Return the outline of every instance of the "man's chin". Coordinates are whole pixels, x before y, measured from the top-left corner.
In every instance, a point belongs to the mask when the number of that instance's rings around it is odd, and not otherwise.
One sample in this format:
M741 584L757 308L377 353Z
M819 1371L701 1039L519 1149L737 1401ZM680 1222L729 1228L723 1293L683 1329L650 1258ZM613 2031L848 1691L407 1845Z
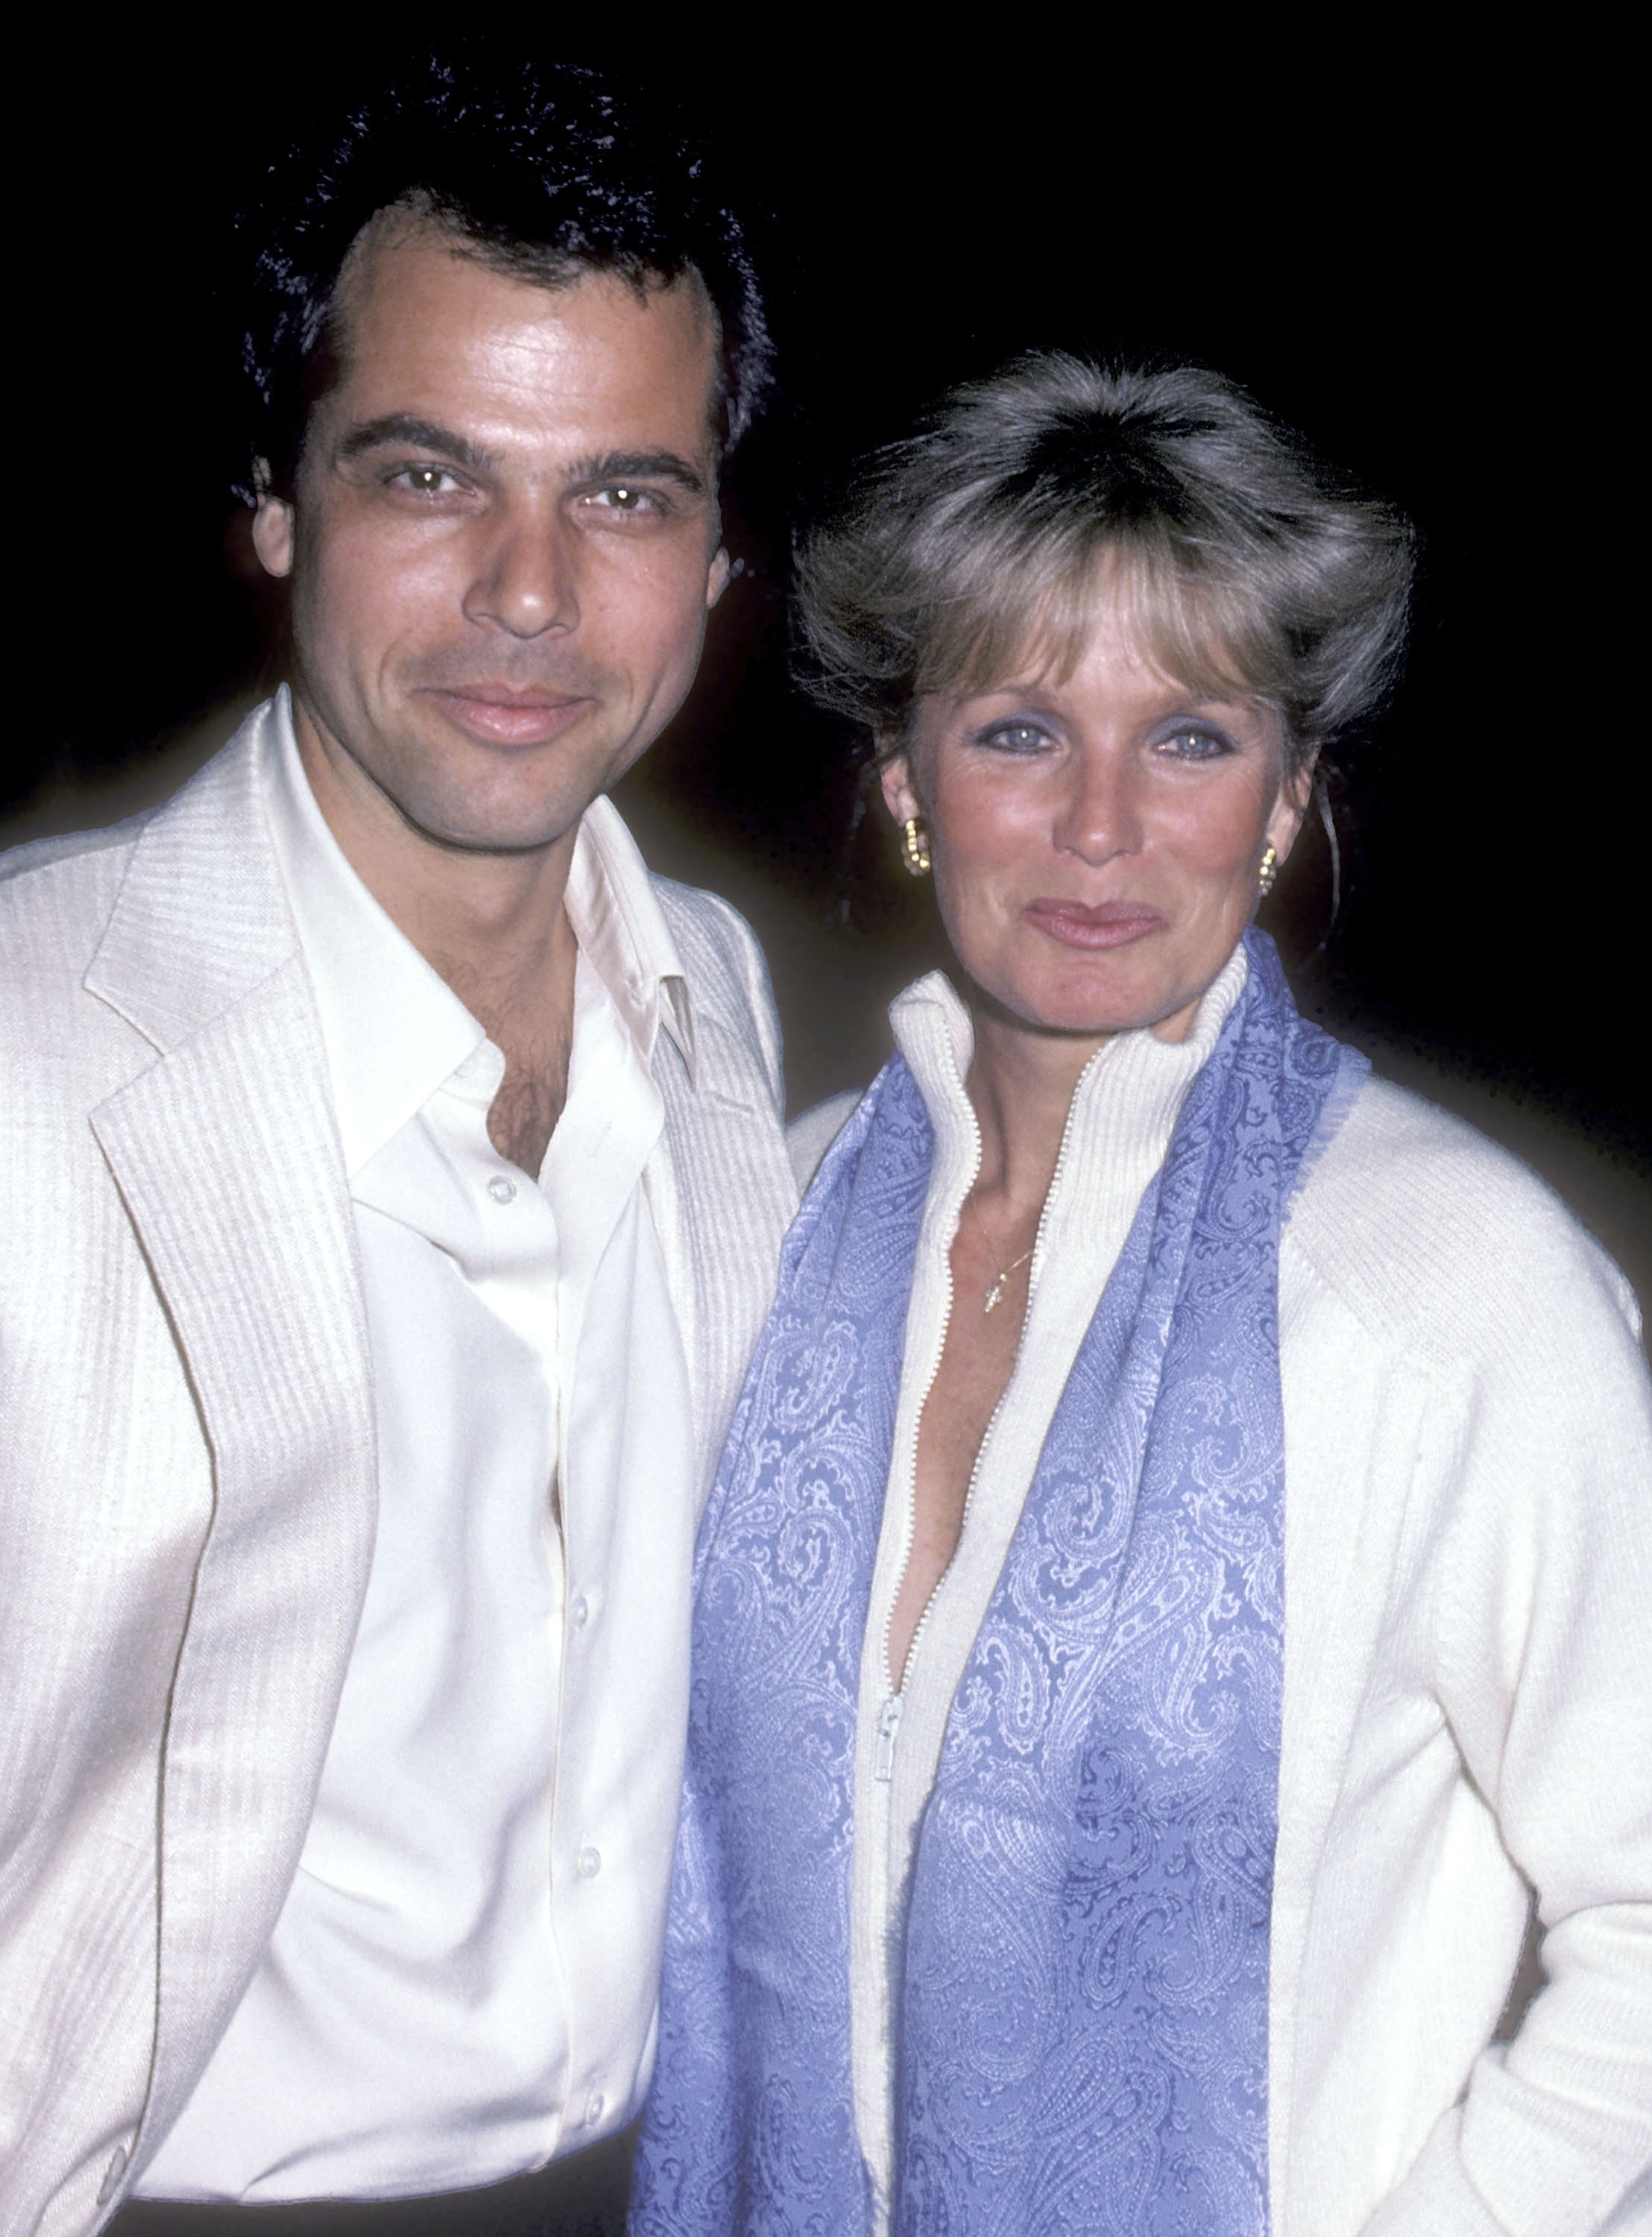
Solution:
M450 854L468 855L521 856L543 853L568 839L578 826L588 802L569 803L565 807L480 816L471 808L457 809L444 804L395 800L393 803L408 828L426 842Z
M405 822L423 838L449 852L523 855L552 848L576 829L590 799L613 779L615 758L588 726L577 733L531 742L480 742L462 730L457 734L438 718L438 725L427 724L420 749L375 774L378 783ZM431 733L446 729L445 740Z

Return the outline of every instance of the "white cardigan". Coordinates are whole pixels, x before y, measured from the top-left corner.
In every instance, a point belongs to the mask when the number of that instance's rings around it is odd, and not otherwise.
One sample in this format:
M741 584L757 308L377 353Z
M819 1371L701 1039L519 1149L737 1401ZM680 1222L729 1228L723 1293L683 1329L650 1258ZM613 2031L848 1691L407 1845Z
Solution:
M82 2237L106 2219L187 2100L258 1962L295 1870L353 1637L373 1540L377 1478L367 1337L350 1197L316 1006L257 789L255 741L267 709L168 806L112 830L21 848L0 863L0 2232L8 2237ZM715 898L655 881L692 1006L692 1060L663 1033L654 1054L666 1130L643 1174L689 1364L699 1475L708 1479L773 1288L780 1241L796 1200L780 1124L778 1039L761 956L740 920ZM615 816L605 843L629 845Z
M1422 1101L1372 1079L1300 1191L1280 1242L1280 1352L1287 1448L1285 1699L1270 1979L1269 2148L1274 2237L1566 2237L1652 2227L1652 1399L1633 1298L1617 1270L1537 1179L1492 1145ZM926 1621L897 1739L894 1857L927 1793L946 1711L1076 1348L1187 1087L1243 976L1242 955L1207 999L1190 1049L1121 1036L1076 1104L1062 1190L1089 1244L1086 1278L1071 1280L1058 1234L1036 1286L1023 1349L998 1425L1020 1429L1010 1464L984 1454L960 1552ZM899 1419L916 1418L930 1324L944 1315L947 1250L975 1160L967 1018L943 980L903 995L891 1014L938 1127L912 1310ZM857 2115L874 2176L888 2173L879 2116L883 1940L864 1848L884 1838L879 1798L862 1782L854 1933ZM1493 2045L1536 1890L1547 1981L1511 2044ZM793 1158L806 1174L846 1113L842 1098L793 1127ZM862 1697L863 1753L887 1681L876 1672Z

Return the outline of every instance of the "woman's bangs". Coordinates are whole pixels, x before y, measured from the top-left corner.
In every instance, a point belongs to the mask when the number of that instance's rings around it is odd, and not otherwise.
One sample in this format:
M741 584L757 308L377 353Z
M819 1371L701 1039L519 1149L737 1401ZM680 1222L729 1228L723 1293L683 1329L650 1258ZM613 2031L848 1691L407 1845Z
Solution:
M943 693L975 694L1036 679L1065 684L1076 672L1104 616L1115 624L1148 663L1201 699L1226 702L1278 699L1285 678L1262 599L1188 565L1180 555L1148 540L1112 536L1076 550L975 548L972 565L930 617L916 688L919 697Z

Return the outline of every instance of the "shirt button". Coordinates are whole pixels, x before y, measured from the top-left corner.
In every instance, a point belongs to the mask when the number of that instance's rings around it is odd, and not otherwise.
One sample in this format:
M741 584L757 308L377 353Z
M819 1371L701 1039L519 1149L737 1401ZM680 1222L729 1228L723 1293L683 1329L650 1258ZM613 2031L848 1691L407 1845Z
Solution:
M580 1594L576 1598L571 1606L571 1617L576 1627L582 1627L587 1623L589 1614L589 1605L586 1595Z
M589 2099L585 2112L585 2125L594 2126L600 2121L605 2107L605 2097L600 2093L596 2093Z
M125 2147L117 2147L106 2170L96 2200L98 2207L108 2204L118 2188L127 2166L128 2154Z
M513 1200L517 1193L516 1186L510 1180L501 1175L492 1178L488 1184L489 1193L498 1204L504 1204Z
M595 1877L601 1869L601 1853L595 1846L587 1846L580 1851L577 1860L577 1871L580 1877L589 1879Z

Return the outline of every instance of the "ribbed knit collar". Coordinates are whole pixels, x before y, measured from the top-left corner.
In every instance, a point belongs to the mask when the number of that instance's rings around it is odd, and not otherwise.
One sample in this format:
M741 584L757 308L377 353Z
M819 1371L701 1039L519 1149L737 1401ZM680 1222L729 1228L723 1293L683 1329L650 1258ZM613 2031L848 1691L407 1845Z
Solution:
M1144 1186L1162 1161L1186 1095L1211 1053L1247 977L1248 961L1241 944L1202 996L1188 1035L1182 1042L1162 1041L1146 1027L1116 1035L1093 1056L1077 1083L1031 1272L1035 1292L1049 1260L1065 1237L1084 1239L1083 1259L1093 1264L1097 1244L1110 1243L1109 1263L1120 1244ZM978 1125L964 1085L974 1049L971 1014L944 973L933 971L899 994L889 1013L895 1038L918 1086L937 1138L930 1204L950 1234L978 1168L981 1149Z

